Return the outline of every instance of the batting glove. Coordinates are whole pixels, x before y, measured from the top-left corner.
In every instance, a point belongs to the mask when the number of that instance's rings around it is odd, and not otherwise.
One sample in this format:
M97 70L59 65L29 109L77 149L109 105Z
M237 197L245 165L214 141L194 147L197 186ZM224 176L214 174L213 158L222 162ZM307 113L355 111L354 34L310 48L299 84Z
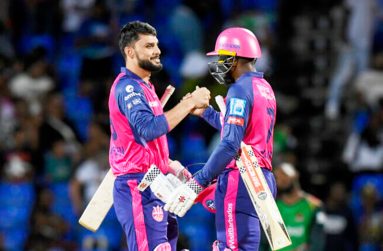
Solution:
M175 214L176 215L182 218L191 207L194 203L195 199L196 199L198 194L203 190L203 187L198 184L192 177L189 181L183 184L177 188L176 189L172 194L167 202L164 207L165 210Z

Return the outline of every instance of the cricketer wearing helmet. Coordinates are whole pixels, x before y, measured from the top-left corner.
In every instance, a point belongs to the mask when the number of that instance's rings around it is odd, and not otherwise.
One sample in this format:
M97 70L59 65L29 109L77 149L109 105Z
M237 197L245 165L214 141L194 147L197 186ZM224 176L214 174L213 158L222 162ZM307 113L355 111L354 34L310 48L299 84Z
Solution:
M151 165L156 165L164 174L171 172L177 175L190 176L182 166L173 165L176 161L169 162L169 153L166 135L172 129L195 108L207 107L211 93L205 88L201 88L192 93L190 98L183 100L170 110L164 113L159 99L156 94L154 87L150 82L151 73L162 69L156 29L146 23L135 21L125 25L120 32L119 41L120 48L125 60L125 67L121 67L121 72L116 78L110 90L109 105L111 136L110 143L109 160L113 173L116 177L113 194L114 206L117 217L125 232L129 251L165 251L176 250L176 246L178 235L177 223L175 217L163 210L164 203L148 188L142 192L138 190L138 186Z
M220 33L217 39L214 51L207 54L209 56L217 56L219 60L209 63L209 70L212 76L221 84L225 84L229 86L225 101L227 109L223 117L210 106L205 109L197 109L193 113L201 116L214 127L221 130L221 141L208 160L204 167L190 180L176 189L164 209L182 217L192 205L197 195L214 179L218 176L215 195L217 241L213 245L213 250L258 250L261 234L260 223L255 210L235 162L234 158L239 153L241 141L252 147L271 190L275 197L276 191L276 184L272 171L273 135L276 113L276 102L273 90L270 85L263 77L262 72L256 72L254 64L257 58L261 58L261 50L256 37L251 31L243 28L228 28Z

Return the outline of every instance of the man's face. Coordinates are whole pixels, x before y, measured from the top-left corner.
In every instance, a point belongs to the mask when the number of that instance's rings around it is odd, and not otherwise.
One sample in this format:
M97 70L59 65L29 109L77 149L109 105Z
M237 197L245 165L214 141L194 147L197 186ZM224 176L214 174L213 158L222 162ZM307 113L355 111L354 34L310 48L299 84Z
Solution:
M160 56L161 52L158 46L158 40L155 36L151 35L140 35L140 39L137 41L133 47L135 56L137 63L141 68L146 70L150 72L156 72L161 70L162 69L162 65L160 61Z
M277 168L274 170L274 174L276 181L277 185L278 193L281 194L291 193L293 190L296 182L294 177L291 177L284 173L281 168Z

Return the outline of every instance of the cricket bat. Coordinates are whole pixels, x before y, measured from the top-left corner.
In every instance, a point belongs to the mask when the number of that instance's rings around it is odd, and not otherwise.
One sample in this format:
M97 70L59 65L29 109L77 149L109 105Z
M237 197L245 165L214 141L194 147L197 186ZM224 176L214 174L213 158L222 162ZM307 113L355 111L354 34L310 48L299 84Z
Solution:
M88 229L94 232L96 232L100 226L108 212L113 204L113 190L115 178L110 168L103 180L88 204L81 216L79 220L79 224ZM166 103L174 92L175 88L169 84L166 89L163 95L160 100L163 107L164 107Z
M236 163L242 179L243 180L254 207L256 211L270 246L272 250L278 250L290 245L291 245L291 240L281 215L264 176L257 159L251 147L242 142L241 143L241 155L236 158ZM216 96L216 101L222 113L226 112L226 107L222 96Z

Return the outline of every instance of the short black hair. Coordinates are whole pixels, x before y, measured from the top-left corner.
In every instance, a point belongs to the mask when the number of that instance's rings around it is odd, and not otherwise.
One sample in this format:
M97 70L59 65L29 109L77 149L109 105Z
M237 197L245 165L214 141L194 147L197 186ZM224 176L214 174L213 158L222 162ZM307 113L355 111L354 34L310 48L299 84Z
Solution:
M119 47L122 54L125 59L126 56L124 52L124 48L129 45L130 45L138 40L140 34L157 36L157 34L156 29L149 24L144 22L138 21L133 21L124 25L120 32L119 39Z

